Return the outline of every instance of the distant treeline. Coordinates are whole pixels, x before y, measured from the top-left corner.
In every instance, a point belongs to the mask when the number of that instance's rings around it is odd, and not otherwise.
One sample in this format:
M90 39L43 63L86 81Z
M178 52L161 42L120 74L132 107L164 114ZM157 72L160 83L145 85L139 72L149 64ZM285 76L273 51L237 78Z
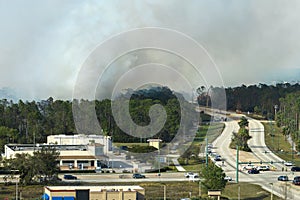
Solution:
M225 88L227 104L227 110L236 111L236 110L244 112L248 112L259 114L265 116L266 118L270 118L274 119L275 110L274 106L277 105L279 109L281 103L279 98L284 98L287 94L294 93L300 91L300 86L298 83L294 84L286 83L279 83L275 85L270 85L262 84L246 86L244 85L237 87L229 88ZM206 106L207 102L210 105L209 95L207 95L207 91L210 94L214 92L214 90L220 90L220 88L216 88L212 87L208 89L203 87L197 90L198 94L199 94L198 99L198 103L201 105Z
M99 101L77 100L73 102L70 101L55 100L51 98L38 102L24 102L21 100L17 103L4 99L0 101L0 146L3 151L3 145L7 143L41 143L46 142L46 136L53 134L71 134L77 132L75 126L73 118L72 107L72 103L80 104L88 104L95 107L97 118L100 124L104 134L112 136L114 142L145 142L147 138L134 137L126 134L117 126L112 114L111 101L107 99ZM145 126L149 124L150 120L149 115L149 108L155 104L159 104L163 106L167 114L167 120L162 130L151 138L159 138L166 142L170 141L176 134L180 125L181 115L181 110L178 98L184 99L166 87L151 88L153 89L140 90L133 93L130 99L128 99L130 107L129 111L132 119L135 123L141 126ZM186 128L193 126L192 121L185 122ZM127 93L121 97L126 98Z

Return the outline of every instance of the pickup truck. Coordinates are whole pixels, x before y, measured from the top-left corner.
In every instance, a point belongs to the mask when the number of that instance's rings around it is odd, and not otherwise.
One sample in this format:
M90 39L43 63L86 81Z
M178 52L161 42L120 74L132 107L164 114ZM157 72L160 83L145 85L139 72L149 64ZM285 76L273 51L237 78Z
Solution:
M184 174L186 178L191 178L189 177L194 178L198 178L199 176L199 174L198 173L188 172Z

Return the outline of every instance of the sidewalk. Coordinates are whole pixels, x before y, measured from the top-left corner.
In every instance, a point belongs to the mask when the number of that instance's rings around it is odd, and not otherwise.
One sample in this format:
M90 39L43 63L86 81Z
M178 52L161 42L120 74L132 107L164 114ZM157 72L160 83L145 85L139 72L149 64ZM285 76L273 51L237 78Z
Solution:
M172 163L173 161L174 165L179 172L185 172L186 170L181 166L176 158L174 158L173 160L172 158Z

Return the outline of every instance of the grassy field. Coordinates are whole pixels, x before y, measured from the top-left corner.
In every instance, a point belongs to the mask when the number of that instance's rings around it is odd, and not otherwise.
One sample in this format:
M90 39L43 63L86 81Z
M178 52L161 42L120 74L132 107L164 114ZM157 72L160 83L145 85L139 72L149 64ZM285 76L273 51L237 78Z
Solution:
M281 158L287 161L294 161L297 166L300 166L300 157L295 154L293 156L291 149L292 148L290 144L286 139L284 135L281 133L280 128L274 125L274 123L263 123L265 130L265 140L266 144L269 148L271 150L277 155Z
M160 182L149 182L138 184L145 189L145 196L147 200L154 200L163 199L164 191L164 184L166 187L166 193L167 199L177 199L190 197L195 199L199 197L200 192L203 197L207 197L206 192L199 188L199 182ZM247 200L269 200L271 195L260 187L260 186L244 183L237 184L233 183L228 183L225 189L222 193L223 199L238 199L238 187L240 187L240 195L241 199ZM36 185L34 186L19 187L20 190L22 190L22 196L24 200L29 200L38 199L42 194L43 190L43 186ZM6 197L13 199L15 195L15 185L7 186L0 185L0 199L4 199ZM84 183L87 185L120 185L120 183ZM122 183L122 185L134 185L134 183ZM273 200L278 200L278 199L275 195Z

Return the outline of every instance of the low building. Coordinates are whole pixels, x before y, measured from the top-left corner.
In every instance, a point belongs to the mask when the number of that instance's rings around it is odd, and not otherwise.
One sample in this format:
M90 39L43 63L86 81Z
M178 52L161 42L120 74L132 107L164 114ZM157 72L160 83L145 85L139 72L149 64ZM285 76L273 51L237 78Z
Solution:
M51 135L47 137L47 144L9 144L5 145L4 149L5 151L3 155L6 159L14 158L16 154L29 153L27 154L33 155L33 152L39 150L44 147L54 147L59 153L58 163L61 170L85 169L89 170L93 170L101 168L101 163L107 163L108 159L107 155L112 149L111 136L95 135L69 134L67 135L61 134L59 135Z
M160 142L162 142L162 140L160 139L148 139L147 142L149 142L149 146L152 146L156 148L157 149L161 148L160 147Z
M8 144L4 146L5 151L4 156L7 159L14 158L18 154L26 153L32 156L34 152L42 149L43 148L51 147L56 149L60 153L57 161L61 170L72 170L81 169L94 170L101 167L101 163L107 162L108 158L104 153L103 145L95 143L96 144L82 145L68 145L46 144Z
M44 189L44 193L43 198L46 200L144 200L145 193L145 189L139 186L46 186Z

